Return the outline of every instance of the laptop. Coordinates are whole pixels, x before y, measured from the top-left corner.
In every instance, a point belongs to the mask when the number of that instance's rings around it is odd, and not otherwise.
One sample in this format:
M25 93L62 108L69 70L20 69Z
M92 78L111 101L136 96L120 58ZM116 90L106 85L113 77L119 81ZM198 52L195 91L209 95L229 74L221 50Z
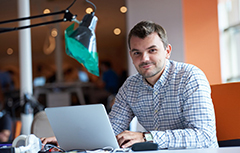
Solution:
M56 137L60 147L67 151L67 150L80 149L90 150L94 149L98 149L106 147L111 147L114 149L120 149L114 133L112 127L105 109L104 105L100 104L92 104L90 105L69 106L59 107L53 107L45 108L45 111L53 131Z

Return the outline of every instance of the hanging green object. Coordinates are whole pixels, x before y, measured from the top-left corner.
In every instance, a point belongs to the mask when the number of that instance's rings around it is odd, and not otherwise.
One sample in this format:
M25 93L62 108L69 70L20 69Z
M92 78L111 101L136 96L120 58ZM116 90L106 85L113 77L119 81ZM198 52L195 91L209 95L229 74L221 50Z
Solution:
M96 17L92 14L86 14L83 19L77 28L74 31L74 24L70 25L65 31L65 40L66 50L66 54L75 59L80 63L83 64L86 69L91 73L97 76L99 76L99 71L98 54L96 48L96 37L94 32L96 25L97 21L97 17Z

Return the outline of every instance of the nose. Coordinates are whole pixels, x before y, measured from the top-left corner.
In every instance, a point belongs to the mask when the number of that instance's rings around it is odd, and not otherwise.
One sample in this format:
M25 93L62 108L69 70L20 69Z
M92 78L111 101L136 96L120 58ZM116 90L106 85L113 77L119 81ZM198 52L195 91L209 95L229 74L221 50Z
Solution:
M150 59L148 54L147 53L143 53L142 55L142 59L140 59L144 62L145 61L149 61L149 59Z

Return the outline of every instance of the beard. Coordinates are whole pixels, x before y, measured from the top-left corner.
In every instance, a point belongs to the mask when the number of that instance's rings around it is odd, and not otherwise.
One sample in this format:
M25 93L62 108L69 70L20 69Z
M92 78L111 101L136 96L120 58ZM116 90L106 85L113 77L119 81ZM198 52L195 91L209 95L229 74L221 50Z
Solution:
M139 73L140 74L146 79L146 78L150 78L162 72L163 69L165 64L164 65L165 61L162 65L158 65L154 62L144 62L139 65L137 70ZM148 65L152 65L151 66L150 68L145 68L147 69L141 68Z

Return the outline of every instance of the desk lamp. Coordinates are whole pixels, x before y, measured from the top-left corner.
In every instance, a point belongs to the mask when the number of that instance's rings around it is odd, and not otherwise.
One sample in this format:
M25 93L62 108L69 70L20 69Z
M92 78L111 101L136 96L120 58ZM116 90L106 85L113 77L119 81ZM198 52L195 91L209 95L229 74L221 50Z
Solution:
M96 16L94 16L96 8L96 7L93 3L88 0L85 1L89 3L95 8L91 14L86 14L83 18L81 22L76 19L76 15L73 15L69 10L72 5L77 1L75 0L74 0L71 5L64 10L57 12L27 17L20 18L11 20L3 21L0 22L0 26L2 24L14 22L31 19L39 18L43 17L56 15L60 14L64 14L64 15L63 19L61 19L30 25L20 27L6 28L0 28L0 33L8 32L13 31L44 25L55 23L59 22L74 21L79 24L78 28L74 31L74 24L70 25L65 31L65 36L66 54L75 59L80 63L84 65L89 72L97 76L99 76L98 60L98 56L96 48L96 40L95 31L97 20L98 20Z

